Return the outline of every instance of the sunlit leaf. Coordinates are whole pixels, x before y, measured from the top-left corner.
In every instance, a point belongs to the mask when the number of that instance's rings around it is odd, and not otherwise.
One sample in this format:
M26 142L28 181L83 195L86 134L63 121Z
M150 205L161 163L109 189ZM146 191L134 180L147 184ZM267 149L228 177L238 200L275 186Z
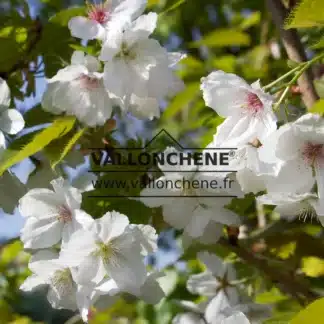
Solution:
M73 147L82 136L86 130L86 128L83 128L75 132L70 132L56 140L52 141L45 149L46 156L49 158L50 164L53 169L54 169L59 162L61 162Z
M321 317L322 319L324 315L324 298L322 298L317 300L311 304L303 310L295 317L293 319L290 323L291 324L298 324L313 323L317 323Z
M261 13L258 11L251 14L243 20L239 27L241 30L245 30L250 28L251 27L259 24L261 20Z
M191 43L191 47L199 47L203 45L210 47L218 47L239 46L248 46L251 41L250 35L246 33L236 29L227 28L229 29L223 29L219 28L210 33L205 36L201 40Z
M312 113L320 114L324 114L324 99L321 99L319 100L311 107L309 111Z
M302 266L301 268L302 270L307 276L312 277L316 277L323 276L324 274L324 260L316 257L306 257L302 258Z
M67 116L56 119L52 125L37 133L29 142L25 143L23 147L21 147L21 141L18 140L10 145L9 148L4 151L0 159L0 176L6 170L15 164L32 155L43 149L46 146L55 139L63 136L71 130L75 122L76 121L74 117Z
M164 112L162 116L162 118L167 120L171 118L177 114L189 104L199 93L200 83L196 82L188 84L187 83L185 90L175 96L167 108Z
M286 300L288 297L282 294L279 289L275 288L272 288L271 290L257 295L255 299L255 302L261 304L269 304L278 302L284 300Z
M324 25L324 18L323 14L324 8L324 2L321 0L302 0L290 14L286 21L285 26L286 29L293 28L305 28Z
M176 9L184 3L187 1L185 0L176 0L172 5L160 14L161 15L163 15L170 12L171 11Z

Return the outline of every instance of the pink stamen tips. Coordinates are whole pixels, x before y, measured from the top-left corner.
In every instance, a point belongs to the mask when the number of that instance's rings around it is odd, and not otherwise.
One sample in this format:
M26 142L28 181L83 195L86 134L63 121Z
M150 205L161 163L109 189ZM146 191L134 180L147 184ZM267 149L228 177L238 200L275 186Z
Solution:
M309 142L307 142L304 146L302 150L302 155L304 160L307 164L312 165L316 162L324 163L324 144L316 144Z
M255 94L251 92L249 92L247 96L247 101L246 106L249 111L255 114L263 110L263 104L259 97Z
M93 4L95 5L90 5L88 11L88 17L89 19L97 22L100 24L104 24L108 21L110 17L110 12L106 9L104 4Z
M86 89L91 90L97 89L100 85L100 83L99 79L95 78L96 77L91 77L87 75L83 74L77 79L80 81L80 85L81 87Z
M65 223L71 222L72 220L72 214L70 209L64 205L63 205L59 207L59 220Z

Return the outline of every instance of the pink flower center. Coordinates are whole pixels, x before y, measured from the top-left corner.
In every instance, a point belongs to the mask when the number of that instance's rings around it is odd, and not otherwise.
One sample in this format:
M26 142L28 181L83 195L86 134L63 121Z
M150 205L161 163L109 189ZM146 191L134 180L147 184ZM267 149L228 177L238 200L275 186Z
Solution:
M249 92L247 96L247 100L246 104L247 108L251 113L255 114L263 110L263 104L259 97L254 93L250 92Z
M80 81L80 85L81 87L89 90L93 90L99 88L100 86L100 80L95 77L91 77L87 75L83 74L77 79Z
M93 4L95 5L90 5L88 11L88 17L89 19L97 22L100 24L104 24L109 20L110 16L110 12L105 8L104 4Z
M307 142L302 149L302 155L304 160L307 164L312 165L316 162L324 163L324 144L316 144L309 142Z
M71 222L72 220L72 213L70 209L67 206L63 205L59 207L59 217L58 217L61 222L66 223Z

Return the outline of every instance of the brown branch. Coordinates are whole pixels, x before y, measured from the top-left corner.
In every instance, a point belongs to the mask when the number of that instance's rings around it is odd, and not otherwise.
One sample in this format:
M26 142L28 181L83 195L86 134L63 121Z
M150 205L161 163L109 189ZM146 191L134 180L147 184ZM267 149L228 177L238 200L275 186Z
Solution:
M10 77L11 74L17 71L22 70L29 67L29 59L36 45L37 45L41 38L42 32L42 25L39 19L35 18L37 19L34 22L34 26L29 30L29 34L34 36L27 45L27 46L26 50L21 59L16 62L8 71L0 72L0 77L6 80Z
M282 2L282 0L265 0L268 8L272 15L272 19L274 23L278 29L280 33L282 41L288 56L290 60L297 62L303 62L307 61L305 50L298 35L297 30L293 29L285 30L283 27L285 20L289 13L289 12L285 7ZM308 108L312 107L313 105L319 98L316 92L313 82L313 74L311 69L309 69L299 78L298 83L302 94L302 98L305 105Z
M239 245L233 246L225 239L222 237L218 243L236 254L240 258L248 264L255 267L276 284L281 291L294 297L303 306L313 301L319 297L317 294L310 290L306 281L302 278L298 278L292 273L284 269L280 269L279 267L269 264L268 260L259 257L244 247Z

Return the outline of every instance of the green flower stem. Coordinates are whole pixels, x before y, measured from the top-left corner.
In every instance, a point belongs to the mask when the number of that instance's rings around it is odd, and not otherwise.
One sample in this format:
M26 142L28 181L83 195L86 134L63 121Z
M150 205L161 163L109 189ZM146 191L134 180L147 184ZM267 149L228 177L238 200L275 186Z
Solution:
M265 91L271 89L273 86L282 81L292 74L299 71L306 63L307 62L300 64L293 69L288 72L274 81L267 85L263 87L264 92Z
M305 71L309 68L316 62L324 58L324 53L323 53L319 55L314 57L314 58L307 62L301 65L301 67L292 80L289 82L281 96L276 104L275 103L274 109L275 111L280 108L279 107L286 97L288 93L291 86L297 82L297 81Z

